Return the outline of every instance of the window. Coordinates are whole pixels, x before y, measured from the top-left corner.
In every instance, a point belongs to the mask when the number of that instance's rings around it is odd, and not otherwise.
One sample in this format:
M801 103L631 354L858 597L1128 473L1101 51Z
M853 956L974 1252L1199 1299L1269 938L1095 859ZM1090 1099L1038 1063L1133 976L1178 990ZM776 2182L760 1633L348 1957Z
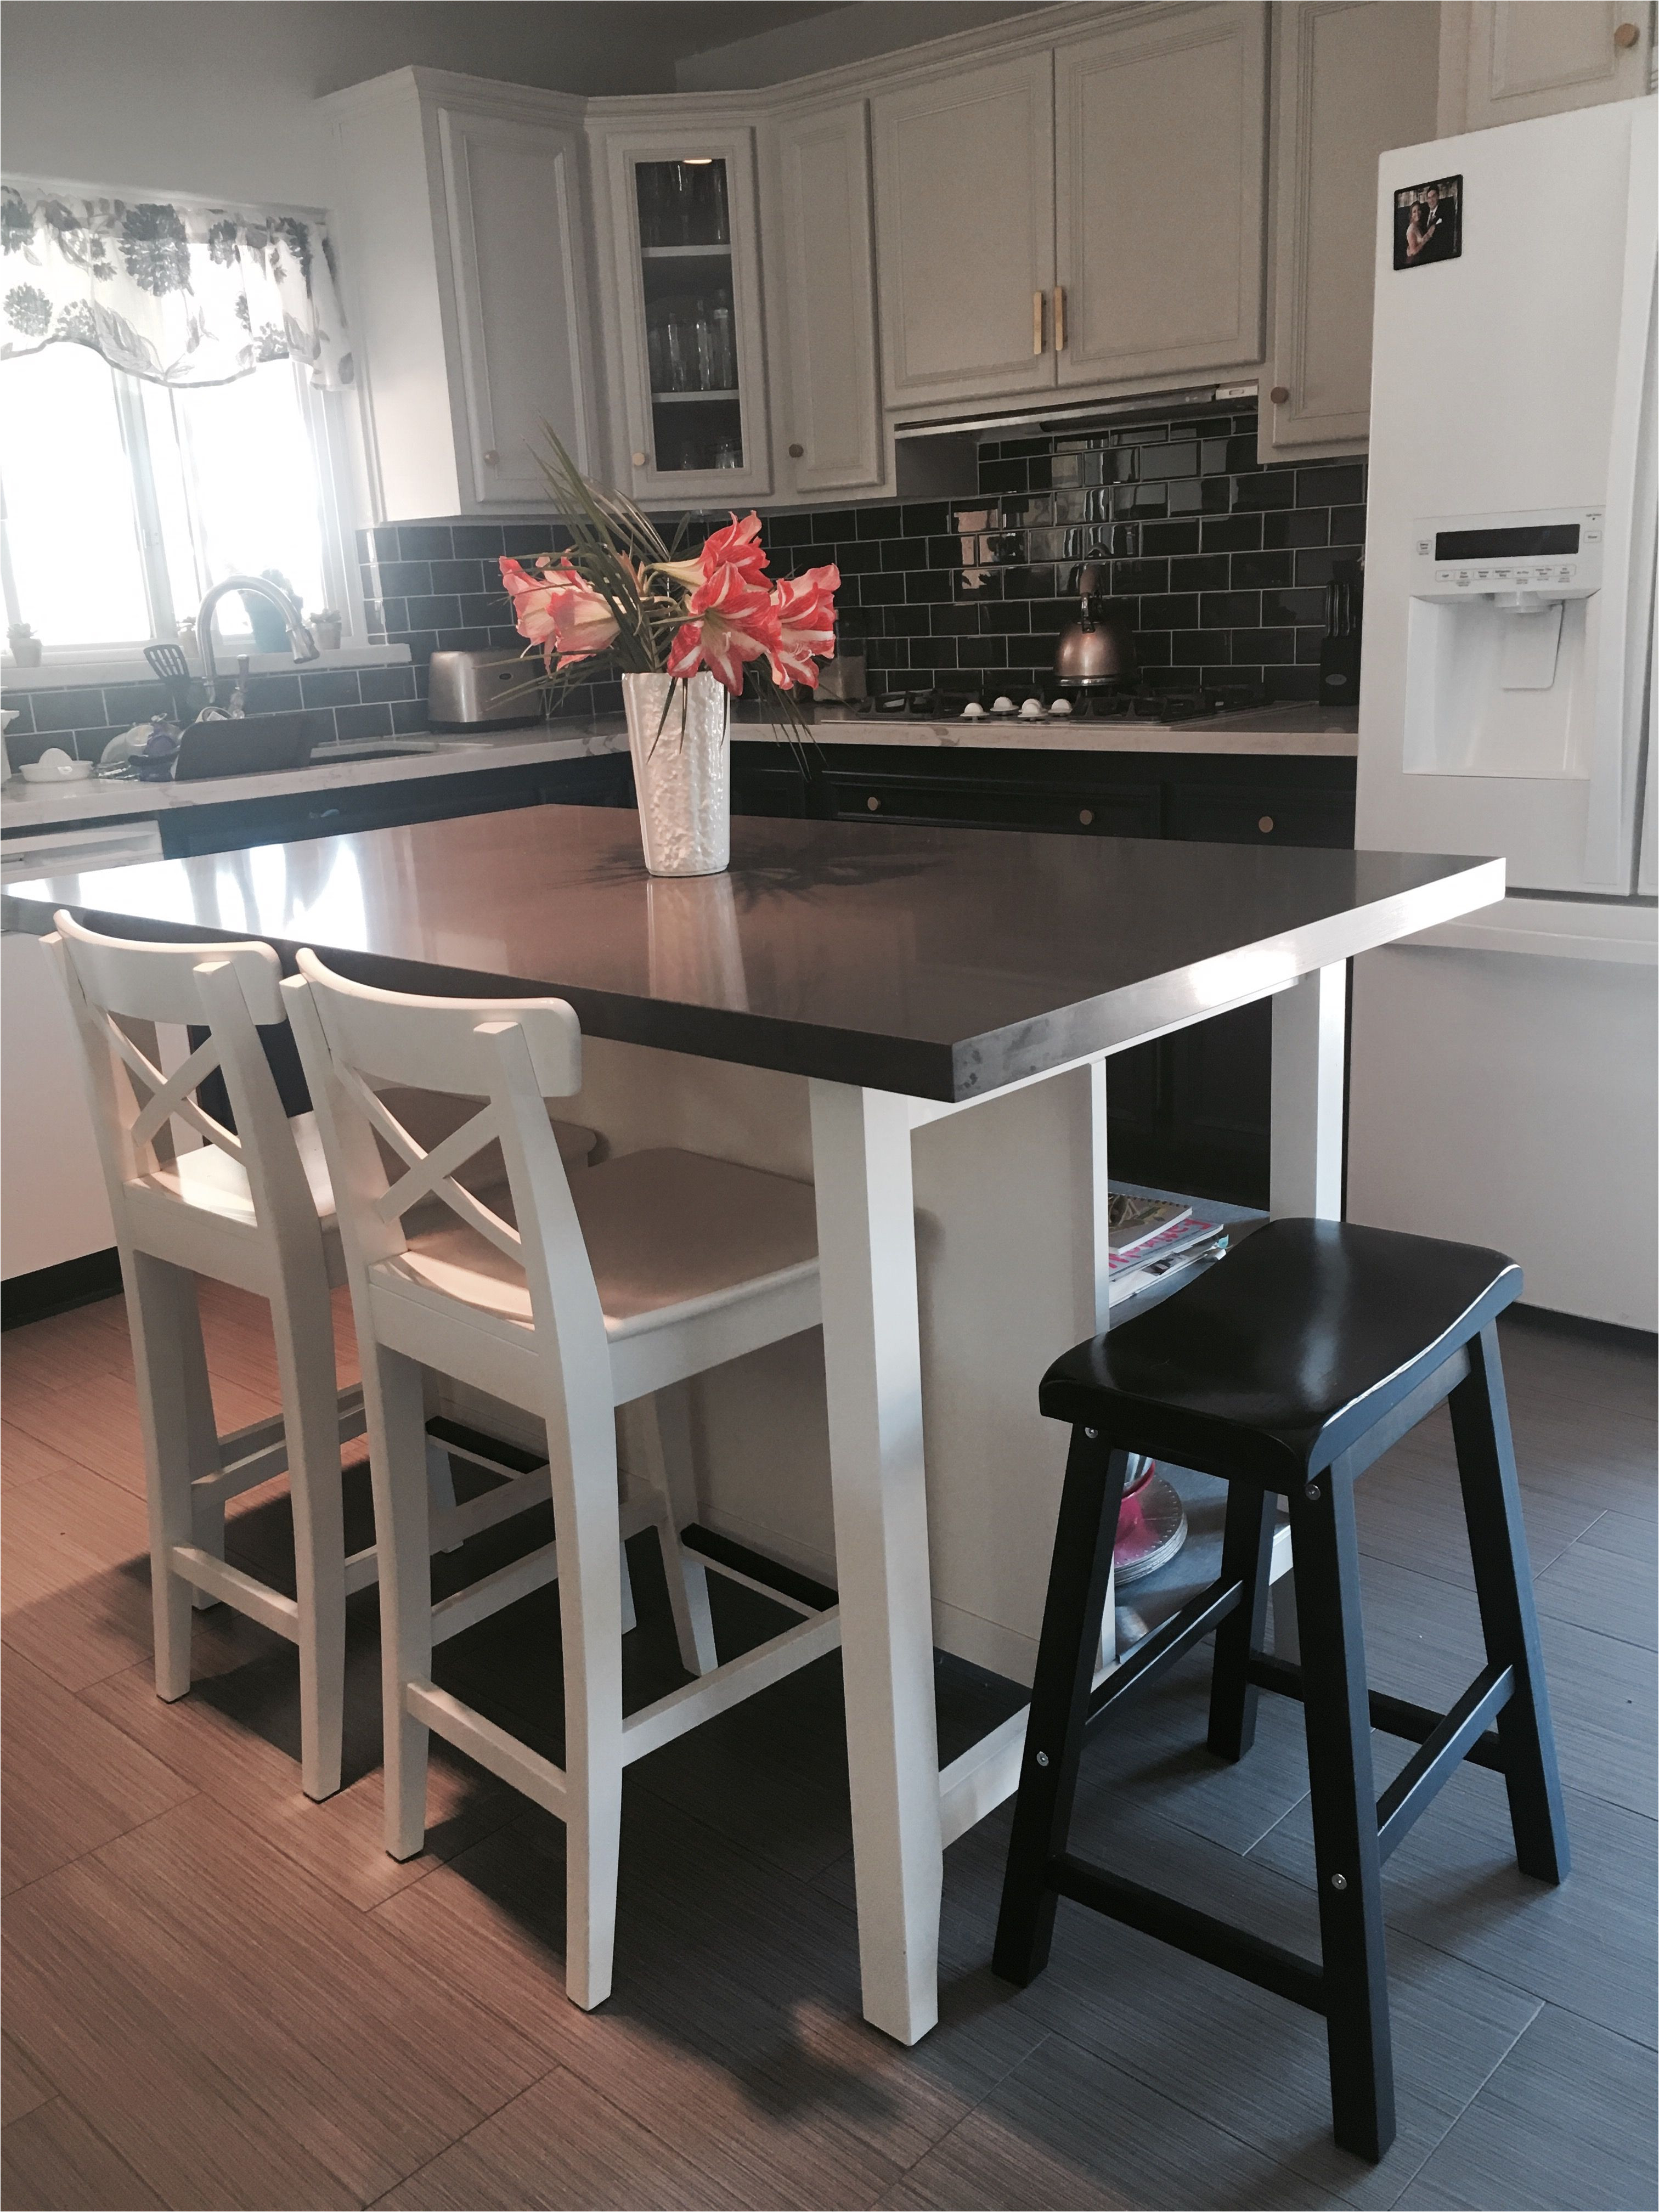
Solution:
M31 624L50 659L171 639L212 583L232 573L281 572L307 611L335 607L353 629L345 526L335 471L340 446L339 395L316 391L301 364L281 359L225 384L178 389L137 379L77 344L57 344L0 365L0 574L7 623ZM247 649L252 638L240 598L229 594L216 610L216 633L233 649Z

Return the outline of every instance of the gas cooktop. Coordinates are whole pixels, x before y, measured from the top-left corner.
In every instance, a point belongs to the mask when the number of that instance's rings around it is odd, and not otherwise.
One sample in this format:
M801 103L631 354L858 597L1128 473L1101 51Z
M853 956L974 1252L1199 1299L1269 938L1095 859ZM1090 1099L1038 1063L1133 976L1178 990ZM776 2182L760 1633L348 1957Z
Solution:
M998 708L991 698L975 697L988 720L1018 720L1023 703L1033 700L1042 708L1045 719L1072 720L1139 720L1173 726L1262 703L1255 693L1241 686L1235 696L1197 688L1188 690L1110 687L1091 690L994 695L1011 701L1007 707ZM960 720L969 699L933 690L915 690L872 694L856 706L858 716L887 720Z

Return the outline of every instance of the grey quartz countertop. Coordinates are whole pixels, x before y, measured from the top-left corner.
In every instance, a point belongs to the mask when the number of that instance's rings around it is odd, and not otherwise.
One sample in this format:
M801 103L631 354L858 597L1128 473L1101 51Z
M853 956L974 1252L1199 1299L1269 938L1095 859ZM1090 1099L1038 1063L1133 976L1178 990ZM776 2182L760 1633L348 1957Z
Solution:
M10 838L36 830L149 818L180 807L202 807L384 783L396 783L513 766L550 763L625 748L625 729L619 717L612 723L554 726L540 722L503 728L481 738L435 738L430 750L364 758L322 759L294 772L201 779L184 783L86 780L64 783L29 783L18 775L0 786L0 834Z
M1274 848L750 817L733 819L729 873L653 880L644 870L635 817L612 807L549 805L333 836L249 853L149 862L5 886L0 907L15 927L43 931L62 905L121 935L137 921L181 939L258 936L289 957L307 944L362 981L402 991L565 998L588 1034L951 1103L965 1101L1261 996L1301 975L1498 902L1504 888L1502 861L1309 848Z

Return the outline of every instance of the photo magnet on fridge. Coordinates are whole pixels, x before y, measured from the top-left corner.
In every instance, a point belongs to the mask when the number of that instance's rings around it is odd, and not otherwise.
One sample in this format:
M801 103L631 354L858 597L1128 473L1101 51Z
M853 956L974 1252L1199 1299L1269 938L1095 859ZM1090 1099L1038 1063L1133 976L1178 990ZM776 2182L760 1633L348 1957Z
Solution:
M1461 174L1402 189L1395 193L1394 207L1394 268L1398 270L1460 257L1462 250L1462 200L1463 179Z

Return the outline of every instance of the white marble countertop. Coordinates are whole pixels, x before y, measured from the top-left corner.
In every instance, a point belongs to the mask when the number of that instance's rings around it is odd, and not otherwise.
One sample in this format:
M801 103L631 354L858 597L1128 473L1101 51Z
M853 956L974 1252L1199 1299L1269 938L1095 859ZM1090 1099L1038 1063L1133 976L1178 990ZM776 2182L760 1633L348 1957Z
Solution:
M195 780L184 783L86 780L61 783L31 783L16 775L0 787L0 834L8 837L76 824L144 819L181 807L210 806L373 784L409 781L508 766L555 762L617 750L627 744L620 717L612 724L551 726L540 722L503 728L481 738L439 738L431 750L368 758L325 760L295 771Z
M1357 757L1357 709L1284 705L1239 710L1186 723L1165 724L1133 720L1103 721L1060 716L1028 722L1006 716L949 720L894 719L859 715L851 708L820 708L814 712L811 735L821 747L840 744L1012 750L1303 757L1350 758ZM733 724L733 733L738 739L758 740L773 736L774 725L756 722Z
M628 740L621 716L577 725L529 724L507 727L480 738L438 738L431 751L319 762L296 771L193 781L184 784L90 780L58 784L32 784L16 775L0 787L0 834L9 837L74 825L150 818L176 808L208 806L380 783L408 781L517 764L548 763L623 750ZM853 744L979 750L1353 758L1357 751L1356 714L1316 707L1270 707L1231 713L1188 724L1087 721L1059 717L1027 724L1005 718L963 720L891 720L828 708L817 710L811 734L819 747ZM738 741L768 743L781 733L769 723L738 721L732 727Z

